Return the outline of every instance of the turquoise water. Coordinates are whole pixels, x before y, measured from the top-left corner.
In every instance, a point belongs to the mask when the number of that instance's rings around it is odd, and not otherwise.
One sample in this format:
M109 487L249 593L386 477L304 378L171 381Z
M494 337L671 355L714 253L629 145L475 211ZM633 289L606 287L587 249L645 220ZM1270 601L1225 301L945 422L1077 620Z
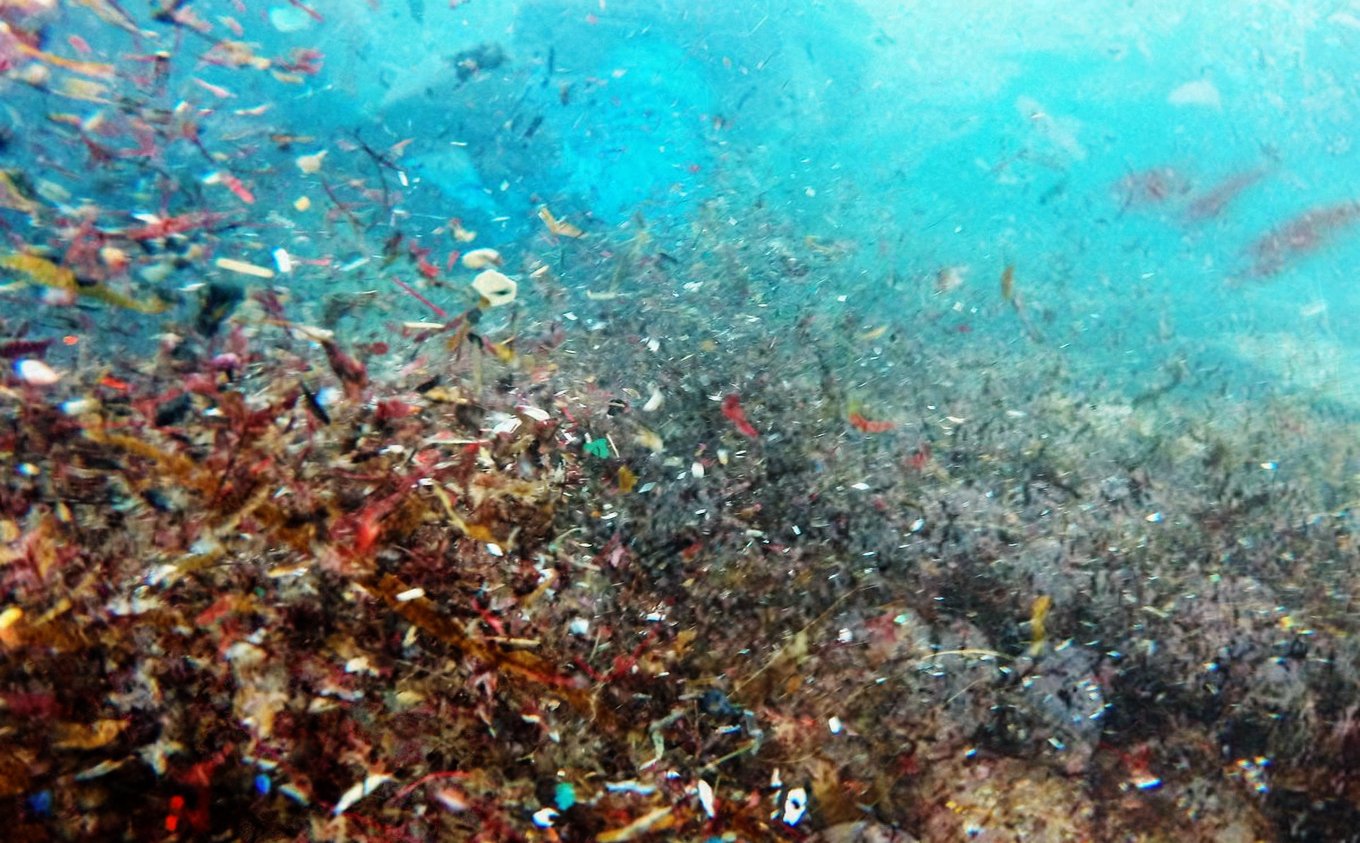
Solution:
M292 154L340 146L356 130L375 148L410 141L388 171L398 225L374 218L368 239L399 228L419 235L455 213L481 225L483 241L506 244L535 232L534 207L543 202L591 219L594 232L626 239L635 215L678 241L704 206L729 219L756 205L778 216L792 237L833 241L844 254L834 280L815 279L787 298L820 308L846 290L891 309L961 305L978 313L971 330L1011 332L996 301L1000 271L1013 263L1022 299L1076 368L1100 372L1136 388L1166 357L1185 355L1244 377L1350 406L1356 394L1340 373L1354 363L1356 287L1347 281L1360 245L1343 230L1266 278L1251 278L1253 242L1303 213L1353 202L1355 72L1348 62L1360 33L1346 4L1118 4L1095 17L1078 5L960 3L943 12L894 4L635 4L601 11L595 3L458 4L317 8L322 24L287 4L241 9L194 4L199 18L234 16L261 56L307 47L325 54L319 73L284 85L265 72L173 61L161 105L212 110L202 118L211 152L236 156L266 206L286 208L300 191ZM47 27L53 44L80 34L105 58L130 54L127 33L75 8ZM7 121L20 133L53 134L46 95L17 84L6 98ZM102 202L101 185L79 182L80 149L52 151L62 187ZM459 77L456 56L490 45L499 52L496 67ZM336 244L309 243L305 216L289 231L260 231L261 245L292 238L303 254ZM1252 182L1194 220L1194 203L1236 177ZM191 148L166 150L166 163L200 176L212 167ZM937 271L959 266L966 284L948 297L930 296ZM351 146L330 159L373 181ZM283 151L265 139L270 132L316 137ZM1337 370L1315 379L1302 374L1320 354ZM224 86L232 97L220 100L191 80ZM67 110L88 117L100 108L66 100ZM233 113L265 103L273 107L258 118ZM157 200L143 196L140 211L157 211ZM400 189L398 167L414 187Z
M248 839L228 817L250 811L261 834L318 839L846 839L1344 839L1355 819L1354 506L1360 499L1360 143L1360 2L719 2L712 0L9 1L0 3L0 347L6 359L1 514L4 666L0 795L34 837L91 834L139 840L149 832ZM516 283L504 304L469 285L488 266ZM788 819L799 782L814 796L808 822ZM118 631L145 612L155 634ZM97 676L67 695L62 676Z

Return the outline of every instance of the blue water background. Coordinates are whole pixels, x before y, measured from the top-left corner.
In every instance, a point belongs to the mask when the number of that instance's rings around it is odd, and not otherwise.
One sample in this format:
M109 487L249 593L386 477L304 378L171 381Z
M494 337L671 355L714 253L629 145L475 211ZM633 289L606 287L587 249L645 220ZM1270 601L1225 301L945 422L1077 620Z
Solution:
M289 4L195 3L204 20L233 15L263 55L312 46L325 52L325 70L301 84L282 84L265 73L176 62L170 87L197 107L214 108L212 145L251 144L249 179L267 208L288 219L299 188L293 158L357 136L378 147L411 138L400 163L411 183L392 222L417 237L456 215L483 233L477 244L514 249L542 231L533 211L545 202L561 217L588 221L602 247L627 242L642 226L684 261L696 230L744 241L761 236L751 216L775 219L795 249L812 239L839 255L806 278L772 282L766 296L782 319L848 310L908 325L935 325L939 353L991 341L1022 362L1040 345L1093 387L1131 395L1165 380L1169 360L1215 375L1188 387L1319 402L1350 410L1360 405L1357 264L1360 236L1350 230L1268 278L1249 278L1251 242L1308 210L1359 200L1360 2L1037 2L870 3L547 0L517 3L317 0L324 22L285 32L277 24L299 17ZM129 37L72 3L49 28L51 35L81 34L104 56L129 52ZM1189 203L1225 178L1259 169L1264 175L1214 218L1186 220ZM87 178L75 160L46 173L81 196L126 208L127 185ZM286 233L264 226L256 236L270 248L280 239L302 256L345 251L303 218ZM1184 193L1162 202L1132 203L1121 183L1153 169L1173 170ZM3 107L10 124L40 130L47 101L17 88ZM460 82L450 57L481 45L497 45L507 60ZM1012 264L1029 332L999 293L1002 268ZM1221 102L1173 104L1172 91L1198 80ZM316 138L282 151L264 140L270 130ZM236 97L224 104L188 82L190 77L228 87ZM268 120L226 115L225 109L272 102ZM935 279L945 267L959 267L964 285L941 294ZM177 150L169 164L208 172L191 151ZM360 157L350 154L348 168L371 179ZM348 247L373 252L378 236ZM149 191L140 197L147 212L158 210Z

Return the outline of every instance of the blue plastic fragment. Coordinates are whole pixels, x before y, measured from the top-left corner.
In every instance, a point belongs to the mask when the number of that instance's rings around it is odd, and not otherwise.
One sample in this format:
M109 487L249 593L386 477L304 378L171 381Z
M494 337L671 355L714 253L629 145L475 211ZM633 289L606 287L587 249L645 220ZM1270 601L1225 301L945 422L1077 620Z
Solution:
M272 790L272 782L269 776L264 773L258 773L254 779L254 785L257 792L261 795L266 795Z
M41 816L46 816L50 814L52 805L52 792L49 790L43 790L30 795L27 800L28 808L35 814Z
M554 801L557 807L560 811L566 811L576 804L576 795L573 784L566 782L560 782L556 784Z

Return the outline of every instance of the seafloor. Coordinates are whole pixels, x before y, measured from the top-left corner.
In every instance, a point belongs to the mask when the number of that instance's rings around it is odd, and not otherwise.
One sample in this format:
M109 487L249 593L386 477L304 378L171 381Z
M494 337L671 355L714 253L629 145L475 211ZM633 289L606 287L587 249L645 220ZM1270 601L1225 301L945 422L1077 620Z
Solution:
M48 168L5 167L0 350L0 811L6 840L1070 841L1333 841L1360 835L1360 646L1356 644L1360 430L1351 411L1243 379L1165 340L1167 367L1142 388L1075 369L1065 342L1081 331L1057 310L1018 304L1025 266L967 309L936 268L867 288L850 243L820 240L771 209L728 196L698 201L692 218L614 227L542 213L545 225L494 252L454 221L400 230L376 151L356 144L296 164L316 204L309 262L264 251L295 195L292 181L250 193L247 152L204 154L224 168L208 185L105 152L140 136L151 162L200 155L183 115L109 110L115 138L58 121L60 179L75 186L88 163L110 204L136 176L198 204L133 218L133 202L72 210ZM52 74L95 75L30 46L13 54L6 81L45 94Z
M1157 393L1106 399L1072 385L1055 350L1029 340L949 342L954 328L915 310L876 320L851 310L777 330L779 303L752 294L786 270L743 255L778 234L767 229L736 247L715 241L682 260L661 260L643 244L604 260L586 237L513 256L546 299L569 297L580 323L517 339L514 356L471 342L396 337L334 358L250 300L230 318L236 367L173 343L139 360L82 359L54 386L9 381L3 392L3 643L0 777L13 839L239 839L1338 840L1354 832L1360 728L1357 713L1354 520L1356 427L1299 403ZM554 265L598 278L591 299L560 287ZM314 396L328 386L349 388L324 408ZM819 272L835 274L835 260L809 253Z

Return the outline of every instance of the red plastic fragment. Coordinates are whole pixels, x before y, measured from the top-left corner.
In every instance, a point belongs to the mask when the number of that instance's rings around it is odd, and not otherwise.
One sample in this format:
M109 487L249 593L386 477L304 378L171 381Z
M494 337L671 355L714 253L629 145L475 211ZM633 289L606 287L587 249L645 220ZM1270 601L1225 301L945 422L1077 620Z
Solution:
M888 431L894 428L894 423L887 421L870 420L857 412L853 412L849 414L848 421L857 429L867 433L879 433Z
M740 396L735 393L726 395L722 403L722 413L736 428L742 434L750 438L758 438L760 434L749 421L740 403Z

